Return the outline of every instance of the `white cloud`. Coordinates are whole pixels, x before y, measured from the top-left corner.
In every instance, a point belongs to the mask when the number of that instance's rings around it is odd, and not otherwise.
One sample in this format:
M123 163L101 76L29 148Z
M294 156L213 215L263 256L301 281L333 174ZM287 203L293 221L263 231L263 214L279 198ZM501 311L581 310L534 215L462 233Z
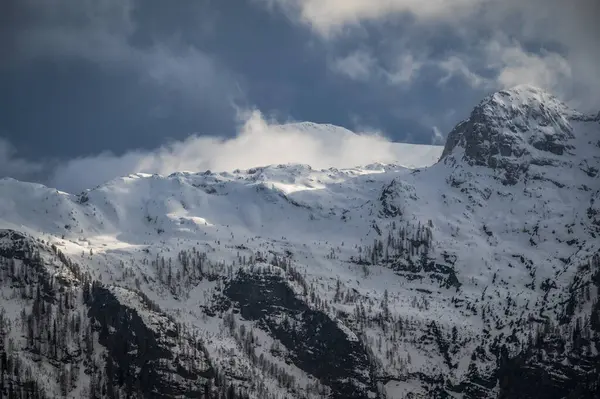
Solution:
M596 0L574 0L566 2L562 0L507 0L490 7L482 22L492 29L496 27L505 36L512 37L512 42L505 40L503 44L509 50L503 52L507 64L500 69L499 78L503 82L530 80L526 83L546 85L560 97L583 111L597 111L600 107L600 50L598 43L600 35L600 3ZM527 73L526 69L538 71L535 75L531 73Z
M441 19L448 20L454 18L458 15L469 14L475 12L478 4L489 0L262 0L270 5L275 4L282 6L290 13L296 13L302 21L310 26L323 37L331 37L341 32L344 26L356 24L366 20L374 20L384 18L394 14L403 13L408 13L421 20L427 21Z
M507 88L525 83L534 85L553 92L560 92L563 84L571 79L572 75L571 67L566 59L559 54L546 51L542 51L537 54L525 51L518 43L509 43L498 41L490 41L486 49L489 66L493 67L498 71L496 79L499 87L503 88Z
M562 97L566 97L567 88L573 83L573 73L569 61L561 54L544 50L539 50L535 52L526 51L518 41L509 41L504 35L498 35L494 38L483 42L477 46L471 47L463 55L453 55L434 64L446 74L439 79L438 84L444 85L453 78L460 78L473 89L493 90L510 88L522 84L530 84L552 92ZM490 76L486 77L474 72L478 68L482 68L487 70Z
M437 63L436 66L446 74L437 82L440 84L445 84L450 80L457 77L462 78L471 88L489 88L492 82L471 70L465 61L460 56L453 55Z
M388 73L390 83L415 80L410 70L418 72L422 66L436 66L443 75L437 82L442 85L454 78L460 78L472 89L488 91L518 83L528 83L546 88L573 105L589 110L600 108L600 48L598 38L600 34L600 2L596 0L575 0L568 2L560 0L296 0L259 0L281 6L289 16L310 27L316 35L334 44L338 38L348 39L348 32L359 32L348 28L360 26L361 37L369 36L369 28L377 33L365 41L357 41L362 48L376 37L378 52L371 51L370 70ZM420 63L414 68L399 68L396 74L385 67L385 60L410 53ZM381 50L379 45L393 40L415 43L411 48L395 46ZM431 46L439 51L426 53L427 57L416 57L417 49ZM441 42L446 42L445 50L440 51ZM394 37L399 26L401 33Z
M444 145L446 141L446 139L437 126L433 126L432 129L432 133L431 144L434 145Z
M368 81L372 79L379 79L391 85L407 85L413 82L424 63L416 59L414 55L407 51L400 55L395 57L389 68L385 68L369 53L363 50L357 50L344 57L335 59L329 63L330 69L335 72L357 81Z
M416 76L419 70L423 67L424 63L421 61L416 59L414 55L409 52L405 52L396 57L393 67L390 71L386 71L386 75L390 83L396 85L401 85L411 83Z
M353 80L362 81L368 80L376 67L376 61L367 51L357 50L344 57L335 59L330 63L330 67L333 71L341 74Z
M149 152L133 151L120 156L109 154L101 154L97 156L75 159L63 164L56 169L49 184L60 189L73 192L102 183L112 178L137 172L168 174L177 171L198 171L207 170L228 171L270 164L303 163L317 168L338 167L349 167L376 162L393 162L397 160L394 144L377 133L356 134L348 130L328 125L317 125L309 123L289 124L280 125L273 121L267 121L259 111L247 112L236 137L230 139L192 136L183 141L178 141Z

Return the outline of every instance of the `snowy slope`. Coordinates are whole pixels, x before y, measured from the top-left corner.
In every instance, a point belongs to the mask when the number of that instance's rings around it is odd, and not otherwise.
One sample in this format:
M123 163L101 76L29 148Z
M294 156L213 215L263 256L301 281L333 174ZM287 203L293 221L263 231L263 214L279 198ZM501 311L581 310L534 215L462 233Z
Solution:
M540 328L571 335L576 323L594 319L596 257L600 250L600 182L600 120L571 110L551 95L525 85L489 96L450 133L446 147L397 146L398 164L377 164L353 168L316 170L307 165L274 165L233 172L176 173L169 176L137 174L113 180L78 195L8 179L0 180L0 228L26 233L36 245L53 245L93 280L104 284L85 304L93 316L97 300L108 295L126 309L134 309L144 330L159 331L171 322L183 326L173 353L188 353L186 342L200 342L203 350L189 357L195 384L233 385L251 397L403 398L409 395L468 397L505 397L503 360L521 357ZM165 381L178 381L177 389L191 389L179 367L165 366ZM343 135L341 128L304 123L292 127L317 132L329 129ZM5 298L3 305L17 319L22 300ZM591 356L599 352L588 323L587 344ZM99 331L100 346L110 355L112 341ZM119 332L122 321L94 319L96 324L108 323ZM578 286L584 291L583 299L571 299ZM98 351L98 363L111 356Z

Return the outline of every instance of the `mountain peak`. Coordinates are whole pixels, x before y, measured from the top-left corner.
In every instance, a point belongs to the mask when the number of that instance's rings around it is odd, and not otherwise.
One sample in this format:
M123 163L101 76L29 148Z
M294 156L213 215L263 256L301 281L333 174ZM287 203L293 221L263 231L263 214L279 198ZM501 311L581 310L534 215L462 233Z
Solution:
M459 123L449 134L441 159L446 162L452 159L464 161L470 165L486 166L495 169L523 170L523 166L532 159L551 158L563 155L571 148L570 141L573 137L571 123L573 119L580 115L554 96L536 87L529 85L520 85L511 89L499 91L487 97L474 108L469 118ZM508 181L515 182L515 174L510 171Z
M551 94L537 87L526 84L522 84L509 89L499 91L487 97L480 103L486 110L494 112L497 116L502 113L508 111L520 110L525 113L529 110L547 111L548 113L552 113L564 115L570 115L576 113L568 107L568 106Z
M503 95L519 96L524 98L528 97L530 98L543 96L548 97L554 97L552 94L539 87L529 84L519 84L510 88L499 91L493 94L492 96L500 94Z

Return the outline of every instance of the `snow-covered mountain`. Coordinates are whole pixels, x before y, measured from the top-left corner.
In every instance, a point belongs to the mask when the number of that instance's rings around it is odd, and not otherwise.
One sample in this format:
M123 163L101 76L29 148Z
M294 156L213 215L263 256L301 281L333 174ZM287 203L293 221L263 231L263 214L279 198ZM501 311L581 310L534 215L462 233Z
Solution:
M315 170L306 165L275 165L228 173L177 173L167 176L138 174L116 179L77 195L10 179L0 180L0 393L9 397L131 397L370 398L594 398L600 396L600 176L600 117L582 115L537 88L521 86L486 97L449 135L445 148L414 147L411 160L346 169ZM440 154L439 162L420 169L406 168L425 164L423 157Z

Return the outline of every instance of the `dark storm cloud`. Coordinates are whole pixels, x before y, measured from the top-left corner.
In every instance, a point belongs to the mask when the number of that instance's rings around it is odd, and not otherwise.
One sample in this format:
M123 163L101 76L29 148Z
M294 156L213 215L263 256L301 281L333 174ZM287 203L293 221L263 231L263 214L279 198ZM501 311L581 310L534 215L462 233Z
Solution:
M193 133L229 136L235 132L235 117L238 108L255 107L281 118L329 122L352 127L355 120L365 120L381 128L392 131L398 140L405 136L404 120L392 120L386 112L392 94L377 95L380 88L349 82L330 73L324 45L314 40L310 31L291 25L288 20L267 12L252 2L178 1L176 7L165 7L161 1L142 1L9 0L13 14L11 32L14 51L7 57L0 81L0 106L7 112L0 124L23 156L57 156L62 158L96 153L106 150L122 153L133 148L152 149L170 140L182 139Z
M408 0L259 0L269 9L278 8L291 18L306 26L325 41L331 43L338 56L332 64L333 69L351 79L364 81L371 78L380 80L382 76L399 76L401 79L389 79L391 83L414 83L423 68L437 68L443 75L440 83L446 83L452 79L459 79L472 88L487 90L524 83L541 86L580 106L592 108L600 106L600 73L597 67L600 54L597 39L600 35L600 3L594 0L578 0L567 2L560 0L434 0L430 1ZM386 33L376 41L385 42L392 41L395 45L382 52L365 51L365 42L356 39L355 31L362 37L373 38L373 33ZM339 54L336 44L351 37L357 46Z
M200 148L193 137L236 140L246 125L245 110L259 109L272 126L276 121L303 120L335 124L363 131L379 130L394 140L437 144L485 93L522 83L539 85L584 110L600 109L600 88L599 3L595 1L521 0L236 0L232 1L186 0L166 3L160 0L7 0L0 3L0 153L0 174L63 183L76 173L79 188L120 174L133 172L149 163L141 160L176 159L166 148ZM152 161L152 170L173 170L179 163ZM40 172L67 170L61 177L40 178ZM185 166L213 165L190 157Z
M150 16L161 13L154 3L113 0L90 1L58 0L21 0L17 3L9 0L13 16L9 42L4 48L8 55L3 62L0 103L7 112L1 126L12 135L8 137L26 154L70 156L110 149L114 151L124 151L133 147L152 148L164 142L165 137L182 138L197 130L233 132L234 104L242 97L237 76L219 62L216 57L182 38L178 25L173 24L170 31L162 29L152 30L157 25ZM30 144L34 138L42 139L39 148ZM209 19L198 17L195 22L203 24ZM146 11L145 7L155 7L153 12Z
M7 176L19 179L32 179L41 178L43 175L43 165L40 163L36 163L19 157L14 147L8 142L0 138L0 172Z

